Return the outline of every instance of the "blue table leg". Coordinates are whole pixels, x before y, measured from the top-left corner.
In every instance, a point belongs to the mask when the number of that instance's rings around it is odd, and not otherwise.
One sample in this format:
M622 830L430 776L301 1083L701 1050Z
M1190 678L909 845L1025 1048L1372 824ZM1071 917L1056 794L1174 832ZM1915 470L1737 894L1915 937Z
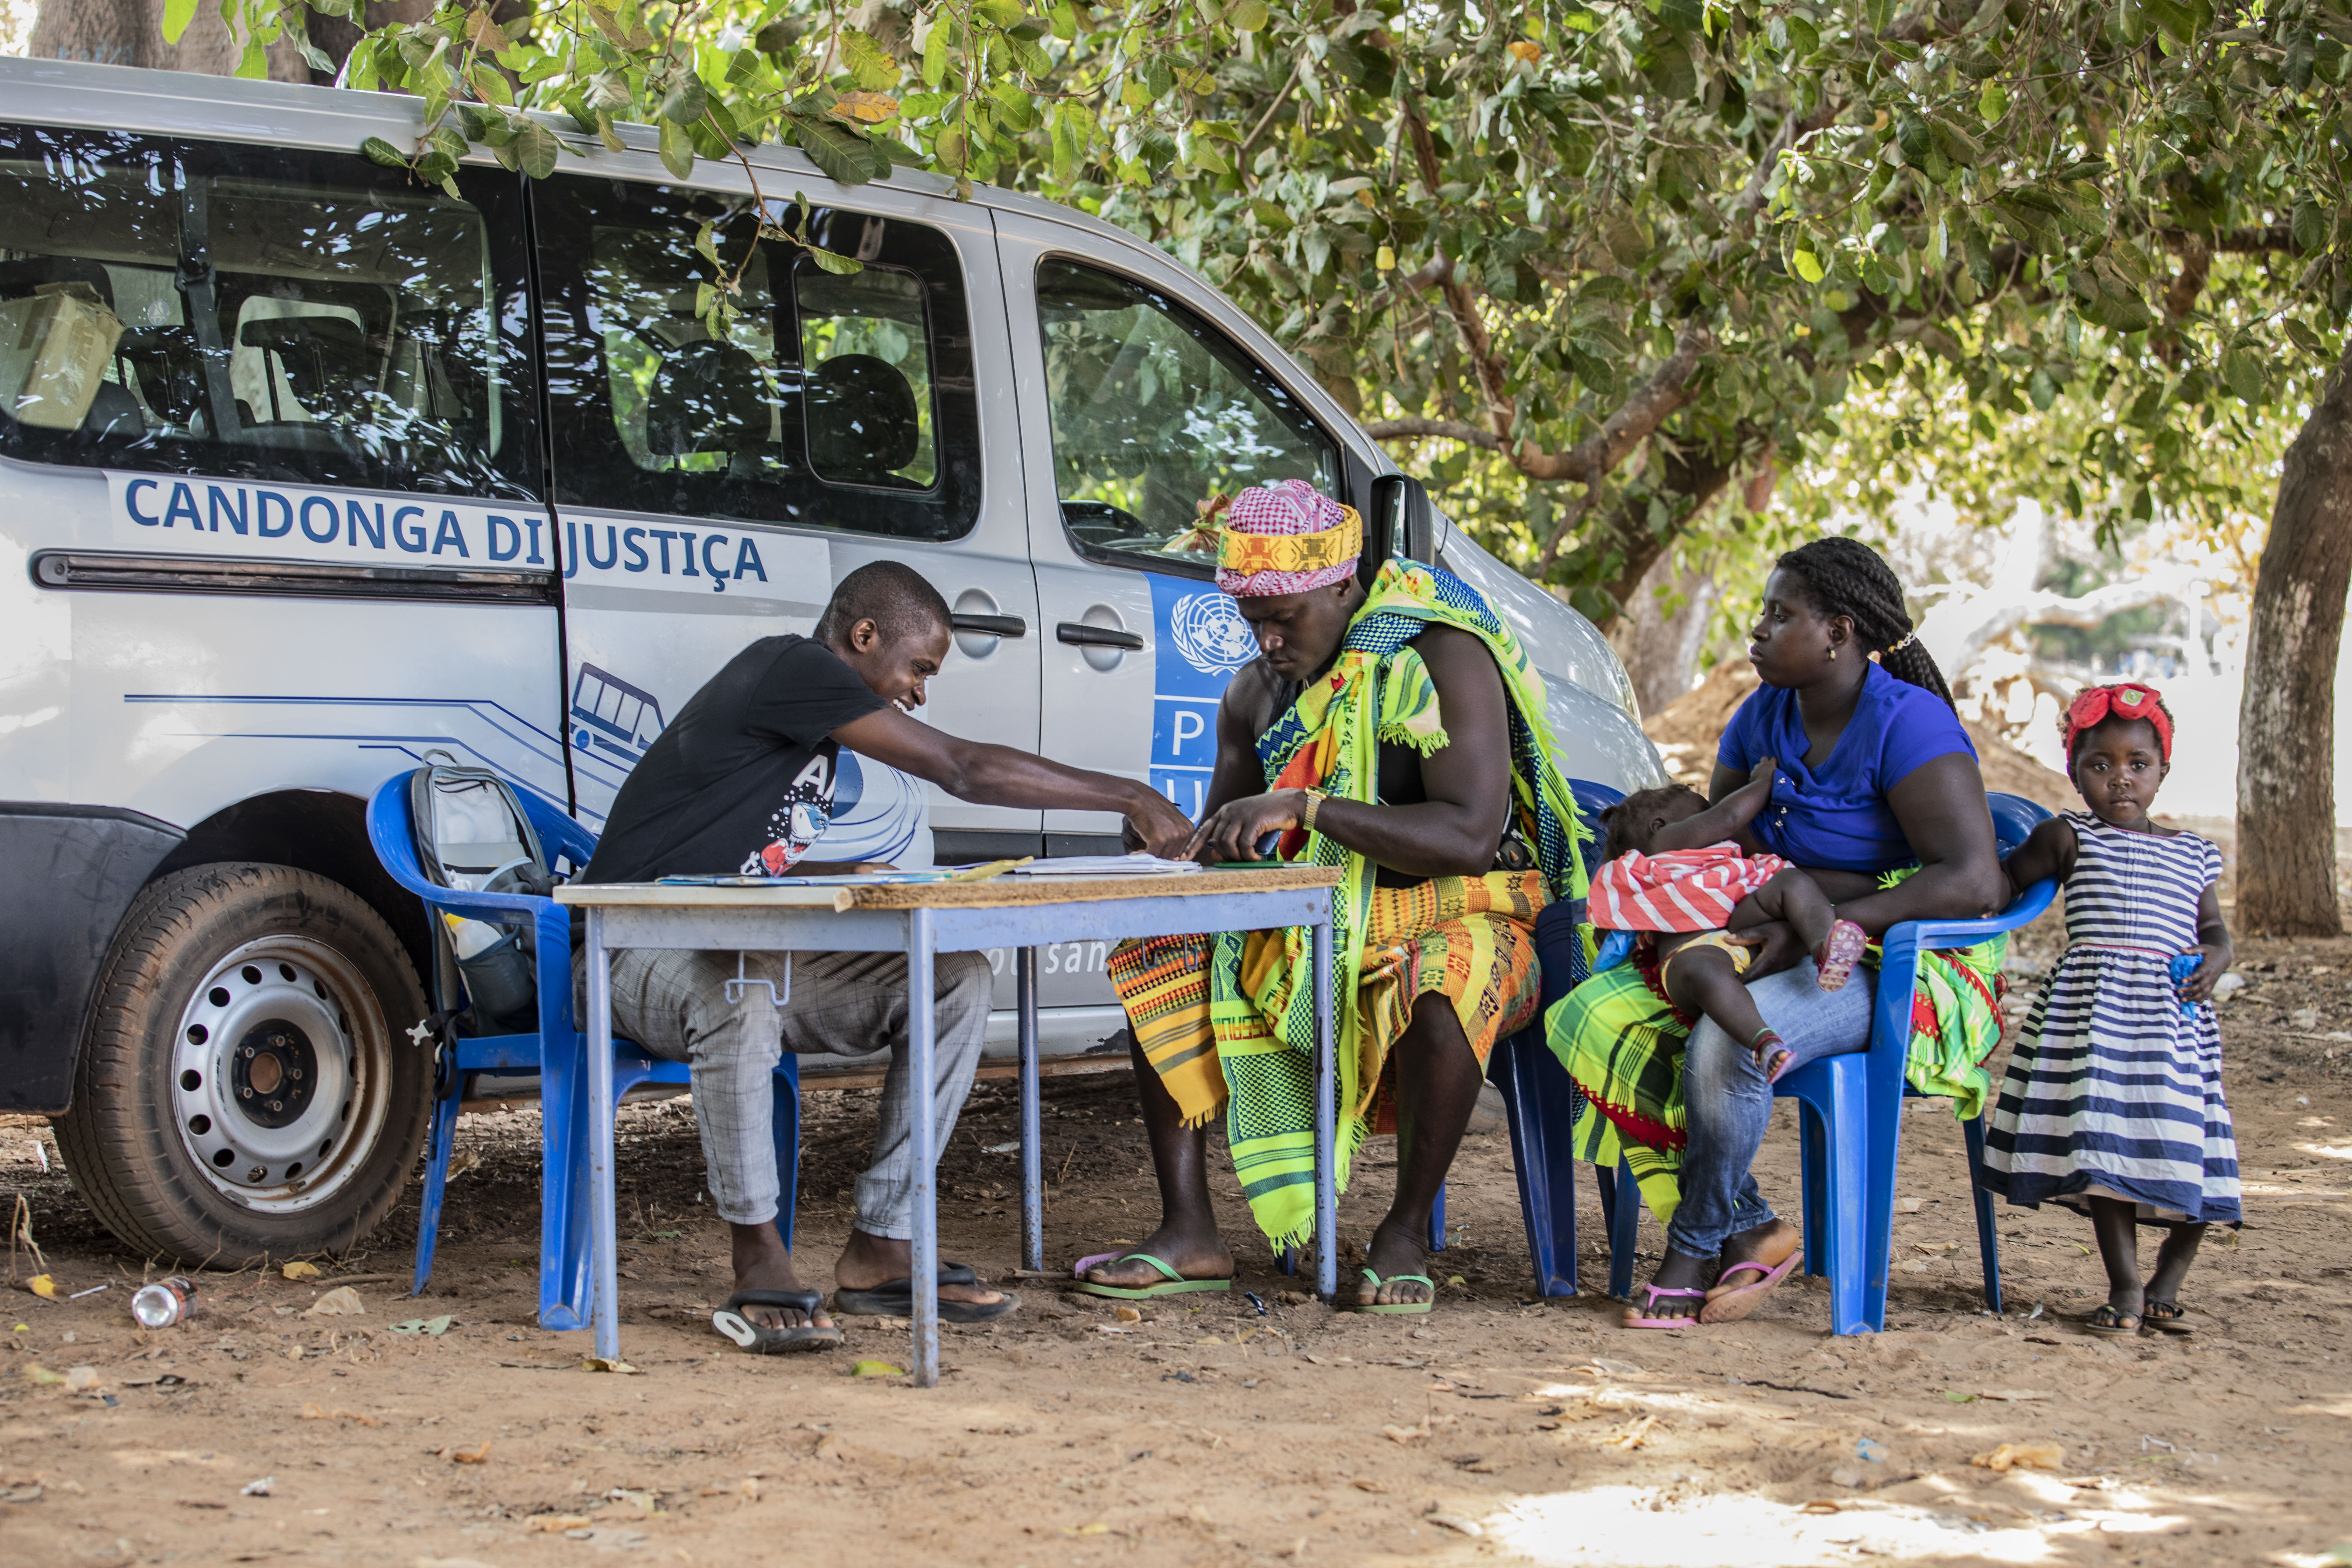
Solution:
M936 1387L939 1375L938 1340L939 1322L936 1166L936 1067L933 910L920 908L909 911L907 947L909 990L909 1091L918 1100L912 1125L913 1194L911 1279L913 1283L913 1384L919 1387Z
M1034 948L1020 948L1015 952L1020 1088L1020 1129L1023 1195L1023 1266L1034 1272L1043 1270L1042 1159L1036 956Z
M603 910L591 906L586 916L586 938L589 959L587 984L589 1017L586 1066L592 1256L592 1309L593 1354L607 1361L619 1359L614 1154L614 1051L612 1037L611 957L604 943Z
M1333 930L1328 920L1313 927L1311 979L1314 988L1316 1029L1315 1083L1315 1157L1318 1293L1324 1300L1335 1300L1339 1285L1336 1175L1336 1047L1330 979L1333 972Z

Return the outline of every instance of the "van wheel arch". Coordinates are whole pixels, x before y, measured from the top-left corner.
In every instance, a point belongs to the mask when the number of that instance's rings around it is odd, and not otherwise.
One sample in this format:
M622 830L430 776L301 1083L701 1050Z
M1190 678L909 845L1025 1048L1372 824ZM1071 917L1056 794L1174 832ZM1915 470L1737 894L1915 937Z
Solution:
M383 869L367 835L365 800L341 792L320 789L287 789L254 795L222 809L190 827L184 841L160 863L149 879L151 883L176 872L215 862L261 862L311 872L348 889L379 915L401 943L417 974L431 975L434 962L425 906Z

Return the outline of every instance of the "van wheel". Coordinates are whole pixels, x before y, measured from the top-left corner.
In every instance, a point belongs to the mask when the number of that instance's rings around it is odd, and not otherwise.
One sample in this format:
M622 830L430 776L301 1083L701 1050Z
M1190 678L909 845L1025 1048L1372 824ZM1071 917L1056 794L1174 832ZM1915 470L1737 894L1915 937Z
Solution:
M203 1266L240 1267L258 1259L349 1250L391 1210L419 1152L430 1110L431 1056L400 1032L428 1011L409 960L385 922L352 891L318 875L280 866L224 862L163 877L139 894L109 951L80 1055L71 1110L55 1123L58 1143L76 1186L111 1232L142 1253Z

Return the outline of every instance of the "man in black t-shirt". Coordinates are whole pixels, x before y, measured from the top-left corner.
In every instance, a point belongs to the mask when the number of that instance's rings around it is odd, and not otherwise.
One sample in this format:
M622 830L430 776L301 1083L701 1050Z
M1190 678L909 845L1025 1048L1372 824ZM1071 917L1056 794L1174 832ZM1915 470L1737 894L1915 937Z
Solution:
M805 858L828 823L841 746L937 784L962 800L1022 807L1118 811L1147 849L1174 854L1192 835L1192 824L1162 796L1139 782L1066 767L1022 751L945 735L910 717L950 647L950 609L934 588L910 568L887 561L860 567L841 581L811 637L785 635L755 641L698 690L624 783L583 881L648 881L664 876L818 874L852 868ZM873 1163L856 1183L852 1237L835 1266L836 1310L903 1316L911 1313L911 1118L928 1110L943 1148L972 1081L989 1010L992 972L980 953L940 953L934 962L937 1082L920 1087L908 1080L907 961L886 953L806 953L784 954L626 950L613 955L614 1030L658 1056L688 1063L710 1194L731 1231L736 1290L726 1306L752 1330L754 1352L820 1347L839 1340L817 1292L803 1289L778 1231L772 1076L781 1050L859 1055L890 1049ZM1018 1298L984 1289L967 1268L942 1265L939 1291L946 1321L982 1321L1013 1310ZM753 984L725 998L739 969Z

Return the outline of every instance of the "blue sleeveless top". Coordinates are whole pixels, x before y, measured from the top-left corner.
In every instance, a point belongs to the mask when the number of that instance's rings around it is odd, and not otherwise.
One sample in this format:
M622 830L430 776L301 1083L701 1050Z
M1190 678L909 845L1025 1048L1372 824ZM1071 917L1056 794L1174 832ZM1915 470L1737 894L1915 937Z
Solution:
M1888 871L1918 859L1885 798L1888 791L1920 765L1953 752L1977 756L1972 742L1953 710L1936 694L1892 676L1874 661L1869 664L1855 711L1828 757L1813 769L1801 761L1810 747L1794 690L1761 686L1738 708L1718 745L1718 763L1745 773L1765 755L1779 760L1770 802L1752 827L1763 847L1800 866L1864 872Z

